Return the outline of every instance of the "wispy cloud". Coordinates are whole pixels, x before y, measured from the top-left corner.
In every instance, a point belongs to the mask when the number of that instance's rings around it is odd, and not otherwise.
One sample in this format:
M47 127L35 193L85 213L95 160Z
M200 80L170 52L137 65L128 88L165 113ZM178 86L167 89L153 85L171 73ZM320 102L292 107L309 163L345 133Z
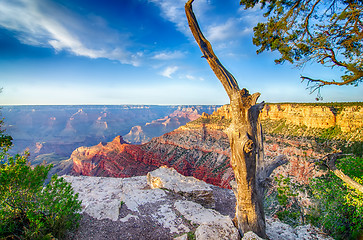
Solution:
M194 76L190 75L186 75L185 77L190 80L195 80L196 78Z
M177 30L181 32L185 35L187 36L191 36L191 35L185 14L184 5L185 7L186 0L147 0L157 5L161 10L161 17L175 24L177 28ZM196 14L204 9L207 9L206 4L209 3L209 0L199 0L194 3L195 10Z
M252 27L247 27L242 24L240 19L235 18L231 18L222 24L210 26L207 31L206 35L209 40L214 41L223 41L234 38L240 37L252 33Z
M183 52L179 51L166 51L164 52L160 52L155 54L152 58L152 59L161 60L167 60L178 59L183 58L185 54Z
M168 78L172 78L172 76L171 75L175 73L178 69L178 67L176 66L169 66L160 73L161 75L166 77Z
M16 1L6 1L0 2L0 27L7 29L16 33L16 37L24 44L46 47L51 47L58 51L65 51L78 56L82 56L90 58L106 58L112 60L116 60L124 64L140 65L139 54L132 53L120 47L116 48L107 46L95 47L90 44L85 44L88 34L92 34L89 29L83 26L82 21L70 12L45 0L40 1L36 0L30 1L22 0ZM73 26L77 26L77 31L72 31ZM84 36L80 35L81 31Z
M184 10L185 0L149 0L149 2L151 2L157 5L161 10L161 16L171 22L175 23L176 25L178 30L184 33L188 33L188 28L187 22L184 15L185 15Z
M199 77L188 74L184 76L186 77L184 78L191 80L195 81L196 80L202 81L206 80L202 77Z

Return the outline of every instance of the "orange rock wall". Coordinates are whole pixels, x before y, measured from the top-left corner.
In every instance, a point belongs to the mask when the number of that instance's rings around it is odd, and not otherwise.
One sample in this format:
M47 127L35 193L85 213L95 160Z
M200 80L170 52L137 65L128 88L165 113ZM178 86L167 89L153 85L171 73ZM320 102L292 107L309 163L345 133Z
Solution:
M363 127L363 106L345 106L338 110L332 107L315 105L317 106L311 106L303 104L266 104L260 116L263 121L268 119L275 120L285 120L289 123L297 125L303 125L309 128L328 128L337 126L340 127L343 132L349 132ZM217 114L230 119L230 111L228 105L225 105L217 110Z

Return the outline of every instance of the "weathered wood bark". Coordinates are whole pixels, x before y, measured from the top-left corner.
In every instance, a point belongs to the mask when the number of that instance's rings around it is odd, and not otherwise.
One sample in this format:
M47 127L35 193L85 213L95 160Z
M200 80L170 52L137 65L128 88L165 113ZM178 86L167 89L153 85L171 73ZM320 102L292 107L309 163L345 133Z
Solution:
M340 170L335 165L338 158L341 154L342 153L332 153L334 154L329 154L324 157L323 160L328 168L338 177L350 187L355 189L363 193L363 186L345 174Z
M238 228L241 234L248 231L252 231L264 238L266 237L265 228L265 219L263 207L263 198L259 189L257 169L264 168L263 163L263 150L261 125L259 119L259 114L263 107L263 103L256 104L258 98L261 94L257 93L250 95L246 89L240 90L237 82L231 73L226 70L214 53L211 45L208 40L204 37L200 29L192 9L192 4L194 0L189 0L185 6L186 14L191 31L203 54L203 56L208 62L211 68L224 87L229 97L232 114L232 121L230 126L227 131L230 143L232 156L231 157L231 165L234 171L235 177L237 183L236 190L236 218L238 222Z

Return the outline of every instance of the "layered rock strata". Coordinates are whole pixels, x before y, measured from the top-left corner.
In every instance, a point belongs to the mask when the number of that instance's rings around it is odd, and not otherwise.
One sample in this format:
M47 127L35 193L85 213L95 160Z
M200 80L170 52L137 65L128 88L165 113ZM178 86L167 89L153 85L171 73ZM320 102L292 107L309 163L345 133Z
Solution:
M127 177L143 175L152 170L164 165L175 168L180 173L187 176L192 176L211 184L226 188L230 188L229 183L234 177L229 161L230 157L229 141L227 136L223 131L229 124L229 111L228 106L224 106L211 115L205 114L201 117L171 132L156 138L145 144L139 145L126 144L120 136L110 143L101 143L93 147L81 147L74 151L71 157L73 164L73 174L96 176ZM279 155L284 155L288 157L290 162L287 169L283 171L301 176L301 180L305 181L314 174L313 166L308 164L304 159L311 158L317 158L321 157L321 153L314 151L314 144L310 141L300 141L282 138L275 136L266 136L265 153L265 157L266 161L271 161Z
M332 105L315 105L293 104L267 104L264 108L261 115L261 119L281 120L285 120L289 123L302 126L302 125L311 128L323 128L340 127L343 132L348 132L363 127L363 107L358 104L354 106L343 105L339 107Z
M230 111L229 106L225 105L212 114L204 114L199 118L171 132L165 134L141 145L126 144L120 137L109 143L101 143L96 146L87 148L82 147L73 152L71 159L73 163L73 173L83 175L121 177L128 177L142 175L163 165L174 168L183 175L195 177L208 183L226 188L230 188L229 182L235 177L229 163L230 155L229 140L224 131L230 124ZM275 172L281 174L295 176L298 181L306 182L316 174L314 167L308 160L321 157L324 153L311 137L309 132L314 133L314 127L318 126L322 129L333 124L331 119L335 115L335 123L340 123L336 119L347 119L353 116L356 121L349 121L357 128L362 121L360 116L361 106L345 107L333 113L332 109L325 106L314 107L310 106L287 104L267 105L262 115L264 119L268 118L272 121L282 119L306 126L300 127L291 123L291 125L277 125L277 128L291 130L294 125L298 134L310 136L310 138L304 138L275 134L266 134L264 147L265 161L271 161L280 155L286 155L290 163L279 168ZM347 136L351 133L343 133Z
M284 103L280 104L266 104L260 115L261 120L282 120L288 123L309 128L326 128L339 127L344 132L349 132L363 127L363 103L348 103L314 104ZM225 105L217 110L217 114L229 120L231 113L228 105Z

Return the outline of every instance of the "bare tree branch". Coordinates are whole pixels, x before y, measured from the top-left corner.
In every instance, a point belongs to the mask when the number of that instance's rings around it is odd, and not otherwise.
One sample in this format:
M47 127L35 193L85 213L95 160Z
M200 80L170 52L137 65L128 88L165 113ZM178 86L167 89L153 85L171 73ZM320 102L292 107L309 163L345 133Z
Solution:
M363 185L360 184L345 174L340 170L336 167L336 162L339 157L343 156L343 154L341 153L333 153L325 156L321 159L317 161L323 161L324 163L329 169L331 171L345 183L350 187L359 191L362 193L363 193Z
M204 36L200 28L192 9L192 4L195 0L189 0L185 6L186 15L188 20L189 26L195 39L200 47L204 57L205 57L214 73L221 82L231 100L233 91L235 93L239 91L239 87L237 82L231 73L222 65L217 57L214 52L210 43Z

